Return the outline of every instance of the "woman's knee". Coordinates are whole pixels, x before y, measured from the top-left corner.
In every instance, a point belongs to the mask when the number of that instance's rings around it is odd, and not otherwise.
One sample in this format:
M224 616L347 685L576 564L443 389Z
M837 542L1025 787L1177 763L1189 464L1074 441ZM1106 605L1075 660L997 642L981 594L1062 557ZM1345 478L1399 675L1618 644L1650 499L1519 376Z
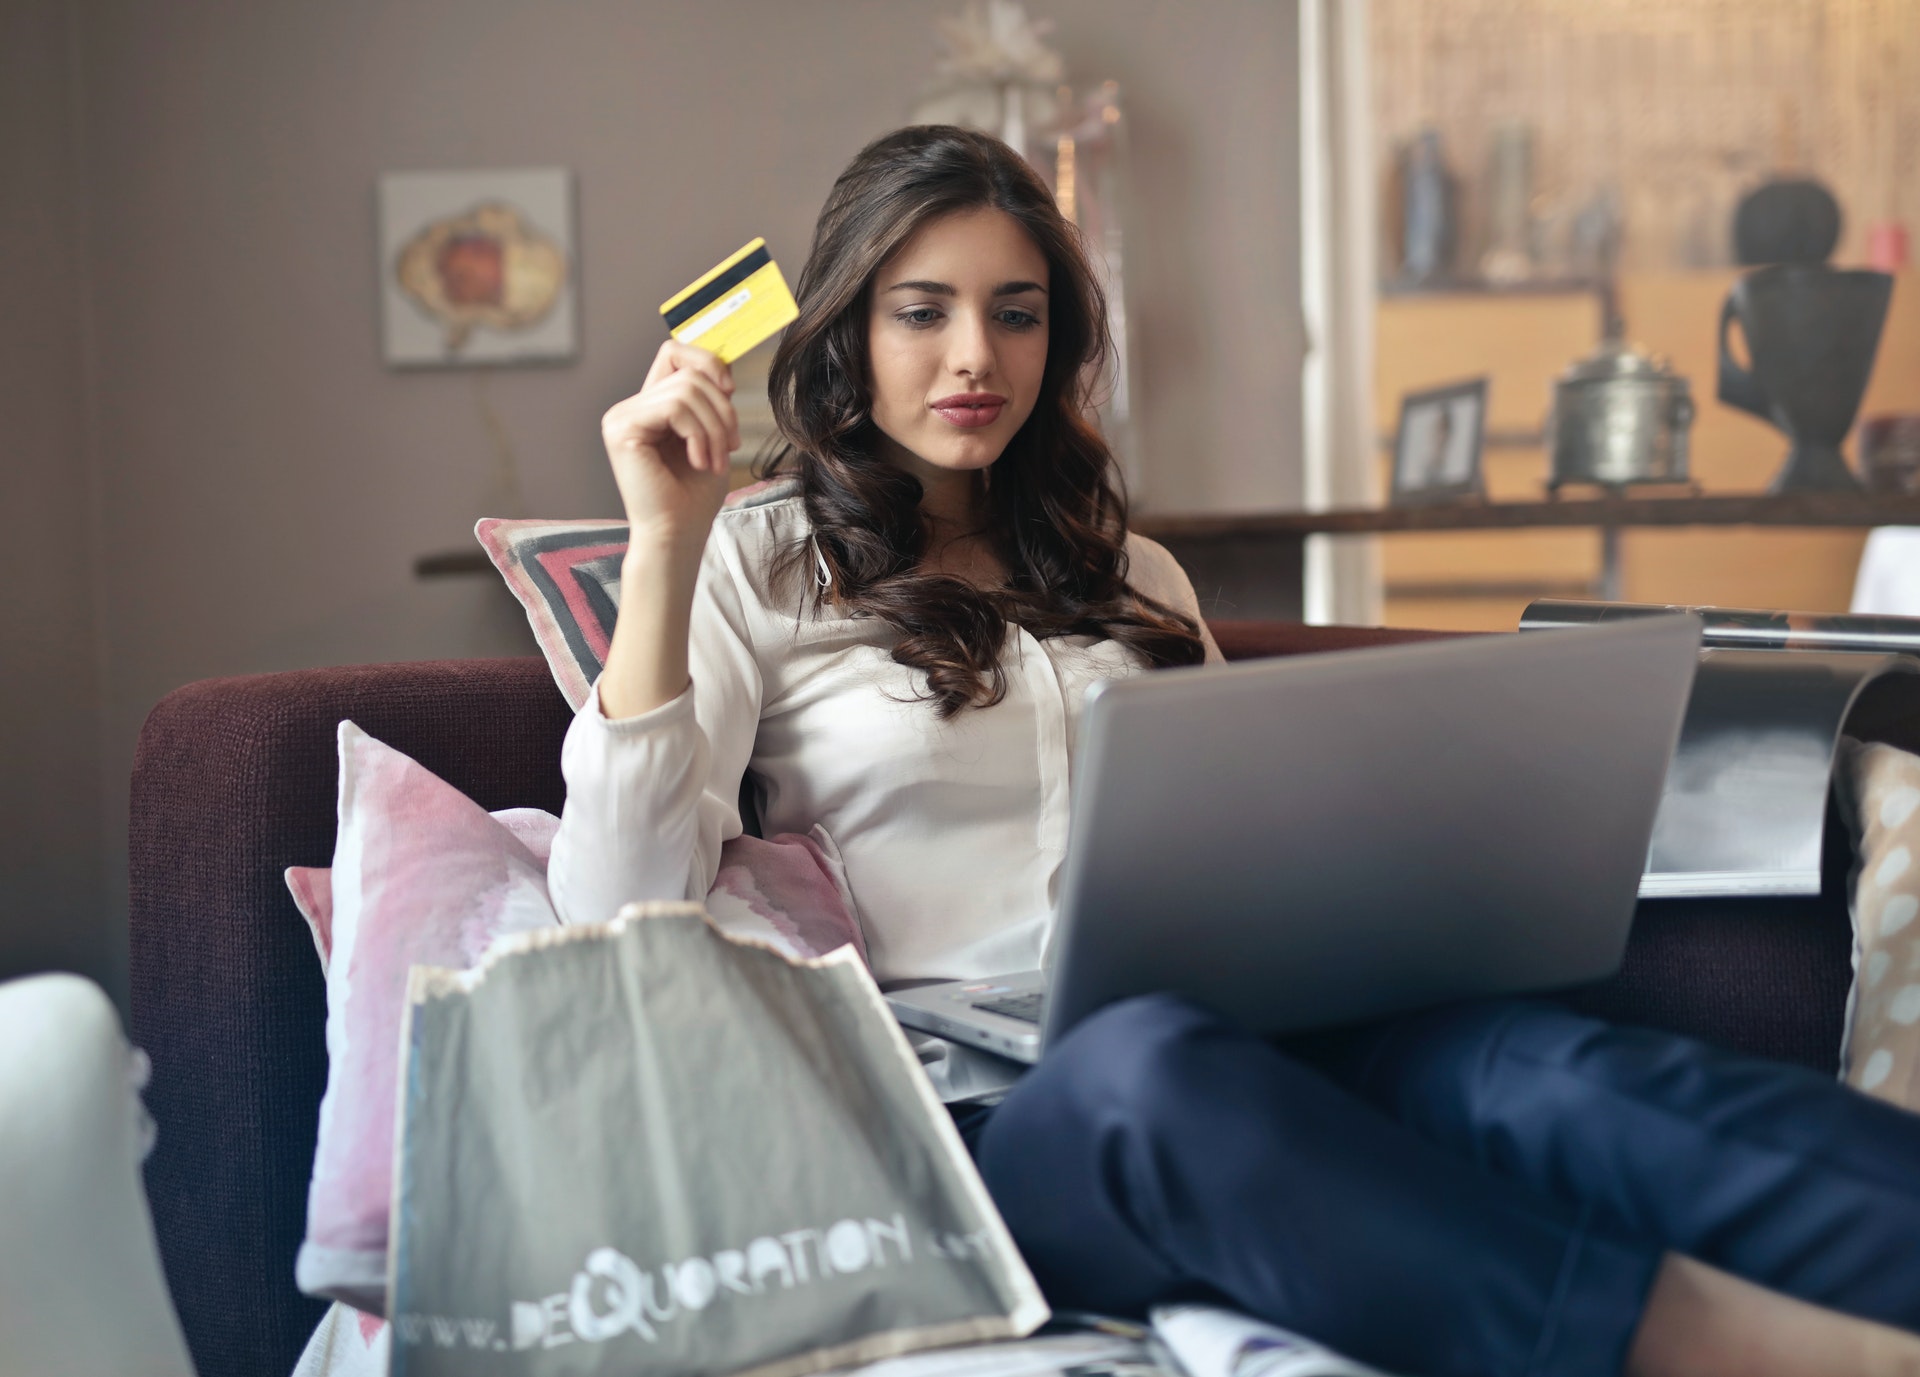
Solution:
M1320 1076L1206 1008L1178 995L1159 993L1118 1001L1088 1018L1052 1047L995 1111L980 1140L978 1157L992 1184L995 1174L1039 1158L1110 1181L1120 1162L1153 1163L1153 1170L1207 1169L1218 1145L1216 1132L1242 1137L1297 1102L1311 1102L1331 1090Z
M1018 1084L988 1120L978 1140L976 1156L983 1178L1035 1273L1057 1305L1131 1313L1170 1293L1183 1279L1142 1217L1142 1163L1178 1158L1180 1108L1176 1089L1184 1065L1206 1054L1198 1050L1216 1035L1240 1036L1209 1011L1172 995L1150 995L1110 1005L1075 1027Z
M1047 1050L1039 1064L1019 1081L988 1122L979 1139L977 1157L994 1193L1015 1195L1027 1182L1063 1173L1090 1180L1100 1178L1119 1141L1155 1135L1155 1124L1178 1113L1179 1088L1206 1041L1233 1031L1217 1015L1177 995L1153 994L1116 1002L1088 1017Z
M1052 1085L1065 1100L1083 1110L1134 1124L1150 1122L1155 1111L1177 1097L1181 1087L1191 1082L1196 1063L1205 1060L1209 1046L1246 1036L1210 1010L1180 995L1156 992L1115 1002L1088 1016L1047 1052L1031 1077L1037 1091Z

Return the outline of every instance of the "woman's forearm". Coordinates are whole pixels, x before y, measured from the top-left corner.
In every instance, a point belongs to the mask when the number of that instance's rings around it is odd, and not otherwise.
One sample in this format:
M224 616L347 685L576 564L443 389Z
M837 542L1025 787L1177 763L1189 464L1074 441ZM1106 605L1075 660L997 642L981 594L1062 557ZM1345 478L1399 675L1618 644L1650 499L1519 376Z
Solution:
M674 700L689 686L688 641L693 599L704 542L678 541L635 541L623 561L620 610L599 686L601 712L609 719L631 718Z

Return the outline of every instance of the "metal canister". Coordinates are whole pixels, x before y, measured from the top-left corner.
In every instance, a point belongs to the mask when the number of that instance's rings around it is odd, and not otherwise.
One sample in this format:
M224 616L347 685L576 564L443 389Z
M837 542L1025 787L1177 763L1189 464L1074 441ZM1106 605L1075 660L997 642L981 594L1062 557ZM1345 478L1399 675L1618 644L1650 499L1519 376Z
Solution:
M1637 483L1682 483L1688 480L1688 438L1694 411L1687 379L1671 371L1662 360L1635 350L1618 340L1609 340L1566 370L1556 382L1549 431L1551 461L1550 490L1567 483L1589 483L1618 488Z

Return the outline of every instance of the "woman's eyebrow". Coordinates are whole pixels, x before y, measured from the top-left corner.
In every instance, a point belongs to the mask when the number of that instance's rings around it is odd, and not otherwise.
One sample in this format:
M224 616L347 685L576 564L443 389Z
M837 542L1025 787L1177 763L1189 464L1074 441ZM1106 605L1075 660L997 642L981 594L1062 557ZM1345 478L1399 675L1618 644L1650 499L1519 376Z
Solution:
M911 280L897 283L887 288L886 292L909 291L920 294L954 297L958 292L952 285L930 280ZM1003 283L994 289L992 295L1003 296L1034 292L1046 295L1046 287L1036 282L1020 280Z

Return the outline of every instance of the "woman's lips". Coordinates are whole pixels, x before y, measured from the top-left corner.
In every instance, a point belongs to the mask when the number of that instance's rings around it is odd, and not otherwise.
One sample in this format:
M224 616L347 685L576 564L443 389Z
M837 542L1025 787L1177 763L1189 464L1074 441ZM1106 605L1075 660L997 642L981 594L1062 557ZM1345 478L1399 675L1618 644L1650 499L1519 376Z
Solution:
M933 411L955 427L969 429L986 427L997 420L1005 404L1005 399L991 394L974 396L958 396L946 398L932 405Z

